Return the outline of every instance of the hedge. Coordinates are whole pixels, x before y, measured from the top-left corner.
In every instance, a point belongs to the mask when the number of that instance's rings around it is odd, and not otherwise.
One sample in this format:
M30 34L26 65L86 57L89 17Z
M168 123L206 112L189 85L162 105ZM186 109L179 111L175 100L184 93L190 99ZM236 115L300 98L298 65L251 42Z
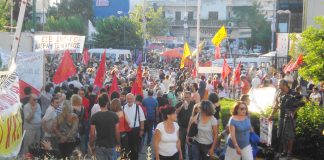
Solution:
M317 106L312 105L311 103L307 103L305 106L300 108L297 113L296 130L296 140L294 146L294 153L297 155L305 156L316 159L322 159L324 156L324 132L323 134L324 126L324 108ZM225 126L226 126L231 115L231 112L235 103L235 100L229 99L221 99L220 103L221 107L221 121L220 130L222 131ZM251 122L256 132L259 136L260 124L259 120L260 116L260 113L250 113ZM268 108L265 113L266 116L270 114L272 108ZM278 112L274 119L276 124L277 126Z

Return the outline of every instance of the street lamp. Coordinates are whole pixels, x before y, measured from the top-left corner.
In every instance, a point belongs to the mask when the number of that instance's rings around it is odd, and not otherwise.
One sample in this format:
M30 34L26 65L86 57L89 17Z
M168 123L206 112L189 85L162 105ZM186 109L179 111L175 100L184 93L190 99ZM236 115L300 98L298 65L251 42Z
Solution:
M125 41L125 21L123 24L123 42L124 48L126 46ZM119 15L121 15L125 16L125 13L122 11L117 11L118 16Z

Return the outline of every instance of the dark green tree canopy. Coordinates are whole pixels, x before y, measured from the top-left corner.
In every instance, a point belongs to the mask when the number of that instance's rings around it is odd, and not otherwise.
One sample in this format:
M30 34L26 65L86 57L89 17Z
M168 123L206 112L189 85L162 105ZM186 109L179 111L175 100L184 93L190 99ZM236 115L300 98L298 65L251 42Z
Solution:
M139 29L137 25L127 17L126 16L122 17L118 17L112 16L107 18L100 20L96 22L96 28L98 33L94 35L94 45L95 47L104 48L125 49L129 49L142 48L143 44L143 40L141 36L142 35L136 34Z
M260 5L254 2L253 6L241 6L233 7L233 9L235 16L234 20L240 22L246 22L251 29L252 30L251 37L248 41L248 48L252 48L255 45L260 45L263 47L264 51L268 51L270 47L271 41L271 26L270 22L266 21L265 16L260 10Z

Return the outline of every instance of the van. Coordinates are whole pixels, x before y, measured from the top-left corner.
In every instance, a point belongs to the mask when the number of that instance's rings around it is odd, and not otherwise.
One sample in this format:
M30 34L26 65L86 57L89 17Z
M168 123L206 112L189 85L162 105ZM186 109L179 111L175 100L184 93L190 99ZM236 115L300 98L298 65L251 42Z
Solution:
M89 49L88 51L90 55L90 57L95 57L101 59L101 57L105 50L106 50L106 59L109 59L114 61L115 62L127 62L128 59L131 59L131 54L130 50L119 49L115 49L109 48L110 49L100 48L95 48L93 49Z

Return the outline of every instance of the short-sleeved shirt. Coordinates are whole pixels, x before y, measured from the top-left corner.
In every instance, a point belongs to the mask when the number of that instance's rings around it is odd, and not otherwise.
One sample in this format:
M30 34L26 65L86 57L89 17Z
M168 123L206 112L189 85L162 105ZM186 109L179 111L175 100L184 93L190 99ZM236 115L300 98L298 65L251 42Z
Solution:
M36 110L34 114L34 115L30 121L29 123L26 119L27 118L32 114L32 109L30 103L28 103L24 106L23 111L25 120L24 121L24 128L27 129L35 129L32 127L38 126L38 128L41 124L41 108L39 104L37 102L36 106Z
M45 132L44 136L47 137L51 137L54 135L50 134L53 133L53 125L56 120L57 116L56 109L54 107L50 106L47 109L45 114L42 120L45 121L47 121L46 126L46 128L50 130L51 132L51 133Z
M174 107L175 107L175 106L177 103L177 99L176 95L172 92L169 92L167 95L168 99L171 99L171 106Z
M136 111L137 105L134 103L130 108L127 103L123 108L126 118L127 116L129 127L130 125L130 128L140 127L140 125L139 121L144 121L146 120L145 117L144 113L141 107L139 106L138 105L139 112L138 112ZM136 117L136 123L135 120L135 115ZM135 127L134 125L135 122ZM139 116L138 114L139 113Z
M213 126L215 126L217 125L217 121L215 117L213 115L212 118L205 124L202 123L201 120L198 120L198 133L195 139L198 143L203 144L209 145L213 143Z
M176 153L178 152L176 142L177 144L178 139L178 135L179 127L177 123L175 121L174 124L175 130L174 132L170 134L165 131L164 122L162 122L157 125L156 129L160 131L161 135L161 140L159 143L159 154L163 156L172 156Z
M117 143L115 133L115 127L118 122L119 124L119 119L117 115L114 113L110 111L107 111L103 112L98 112L94 114L91 118L91 122L90 120L91 125L95 125L96 129L96 140L95 142L96 146L102 147L111 148L115 147Z
M145 98L143 101L143 106L146 107L147 115L147 119L150 120L155 120L156 110L157 106L158 108L158 103L156 99L152 97L148 97L149 98Z
M238 146L242 149L250 144L249 140L250 136L250 133L251 123L249 118L245 118L244 120L240 121L235 120L231 117L229 121L230 126L234 126L235 128L235 135ZM231 148L235 148L232 141L230 135L228 138L228 144Z

